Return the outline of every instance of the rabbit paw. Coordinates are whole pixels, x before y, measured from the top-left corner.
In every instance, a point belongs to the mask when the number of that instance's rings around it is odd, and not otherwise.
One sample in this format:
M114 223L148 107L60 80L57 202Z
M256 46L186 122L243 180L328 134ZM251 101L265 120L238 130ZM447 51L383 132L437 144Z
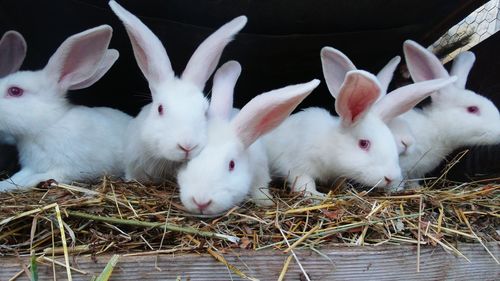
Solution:
M252 201L257 205L263 207L270 207L275 205L274 201L272 200L272 196L267 188L257 188L253 190L252 191L252 195L251 193Z

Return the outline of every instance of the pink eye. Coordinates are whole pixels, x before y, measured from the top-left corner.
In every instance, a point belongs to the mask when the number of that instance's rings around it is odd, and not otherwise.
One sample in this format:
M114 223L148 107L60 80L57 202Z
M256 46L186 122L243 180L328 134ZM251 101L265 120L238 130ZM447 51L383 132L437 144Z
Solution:
M235 167L235 163L232 159L229 163L229 171L233 171Z
M8 89L8 95L12 97L19 97L23 95L24 90L21 88L14 86L9 88Z
M479 114L479 108L476 106L471 106L467 107L467 109L468 113L475 114Z
M160 105L158 107L158 112L160 116L163 115L164 109L163 111L163 107L164 106Z
M362 149L366 151L368 151L370 147L370 141L365 139L362 139L358 141L358 146Z

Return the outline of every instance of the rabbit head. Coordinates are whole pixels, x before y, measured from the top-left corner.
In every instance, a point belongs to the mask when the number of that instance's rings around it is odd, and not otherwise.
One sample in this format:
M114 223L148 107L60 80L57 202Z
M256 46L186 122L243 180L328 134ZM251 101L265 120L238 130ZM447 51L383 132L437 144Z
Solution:
M414 41L407 40L404 44L404 52L410 74L413 80L417 82L440 78L447 78L451 75L458 77L455 82L431 94L432 103L428 106L424 107L424 111L427 115L438 128L442 137L449 144L456 147L466 145L494 144L500 142L500 114L495 105L488 99L476 93L465 88L468 75L475 60L474 54L468 51L461 53L455 59L449 74L435 55Z
M398 116L410 110L421 101L427 97L434 91L454 82L455 78L445 77L423 83L416 83L399 88L389 93L387 91L395 70L401 59L398 55L388 62L386 66L380 70L376 77L381 87L381 95L374 105L374 109L382 119L390 128L397 146L398 152L400 154L408 153L413 147L415 140L414 136L409 126ZM340 88L348 71L356 70L354 64L340 51L330 47L326 47L322 49L321 55L323 68L325 77L329 77L328 87L333 96L337 96Z
M118 58L118 52L108 48L112 33L112 28L106 25L102 25L74 35L65 40L51 57L43 69L36 71L17 71L22 63L26 52L26 43L19 33L10 31L5 34L0 42L0 101L0 132L4 132L18 140L24 136L39 133L59 119L71 107L65 97L67 90L81 89L90 86L102 77Z
M179 172L178 179L181 200L183 204L190 212L208 214L217 214L234 206L243 201L260 176L269 179L267 159L264 148L258 143L260 137L279 125L312 90L320 83L317 79L308 83L290 86L258 95L250 101L232 118L233 89L241 70L239 64L233 61L225 64L217 72L215 76L209 112L208 142L199 155L189 161L186 167ZM258 169L263 170L263 174L255 173Z
M135 57L140 69L148 81L152 99L152 103L142 109L148 111L145 123L141 128L140 137L145 145L158 152L161 157L173 161L181 161L192 157L199 153L206 141L206 136L208 101L203 93L205 84L214 71L217 65L223 50L237 32L243 28L247 21L246 16L240 16L225 24L202 42L191 57L181 76L176 78L166 51L158 37L141 21L114 1L110 1L109 4L114 13L121 19L128 33Z
M348 71L341 86L336 95L335 107L340 119L339 133L334 141L339 153L338 158L347 160L338 162L336 166L339 172L345 176L354 179L362 184L372 186L389 186L401 177L401 172L398 163L398 155L395 143L393 141L393 136L389 129L380 116L372 110L375 103L381 96L381 87L375 76L367 72L359 70ZM329 77L325 75L325 80L330 83Z

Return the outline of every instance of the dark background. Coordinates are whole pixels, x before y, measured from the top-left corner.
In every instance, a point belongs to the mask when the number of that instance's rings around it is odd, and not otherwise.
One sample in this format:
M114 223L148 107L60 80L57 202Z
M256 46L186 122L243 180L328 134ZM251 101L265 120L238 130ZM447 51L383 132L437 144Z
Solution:
M169 0L121 0L120 4L143 20L163 42L177 74L183 70L190 56L201 41L224 23L241 14L248 15L249 23L223 53L221 63L233 58L242 64L243 71L236 88L235 105L240 107L257 94L272 89L317 78L323 79L319 53L322 46L332 46L341 50L352 59L357 67L376 72L392 57L402 53L402 42L407 39L412 39L426 46L434 42L452 26L486 1L428 0L410 1L404 0ZM120 58L107 74L97 83L88 89L73 92L68 95L73 103L94 106L108 106L120 109L134 115L148 102L148 87L134 59L129 40L123 27L104 0L59 0L43 1L21 0L0 0L0 33L13 29L24 35L28 44L28 53L22 69L38 69L43 67L52 53L68 36L101 24L109 24L115 29L111 47L120 50ZM500 38L497 33L473 49L478 57L468 83L469 88L493 99L498 107L500 100L499 57ZM500 146L474 149L451 173L453 178L465 180L470 176L500 174ZM300 106L320 106L333 110L333 102L324 83ZM0 145L0 170L15 170L15 149Z

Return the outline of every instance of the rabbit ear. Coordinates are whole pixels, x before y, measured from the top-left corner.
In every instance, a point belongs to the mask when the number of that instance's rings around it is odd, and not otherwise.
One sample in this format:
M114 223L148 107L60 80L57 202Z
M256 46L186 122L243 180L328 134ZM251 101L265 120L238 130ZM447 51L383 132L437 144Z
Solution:
M234 35L244 27L247 21L247 16L239 16L221 27L202 42L192 55L181 77L185 80L193 83L201 90L203 90L206 82L215 70L224 48L232 39Z
M454 76L448 78L444 78L419 82L399 88L389 93L374 105L374 111L379 114L382 120L387 123L396 117L410 110L433 92L438 90L441 88L451 84L458 79Z
M55 79L63 89L68 89L91 79L98 69L102 60L106 53L112 34L112 28L107 25L102 25L74 35L65 40L52 56L44 70L47 74Z
M216 72L213 79L213 83L212 92L209 110L209 117L214 117L216 116L229 121L231 114L233 106L233 96L234 88L236 84L238 78L241 72L241 67L239 63L235 61L229 61L220 67Z
M332 96L337 97L343 82L348 71L355 70L357 69L351 61L350 61L348 57L338 50L331 47L324 47L321 51L321 57L323 72L328 89Z
M393 58L379 71L378 75L377 73L377 78L380 83L381 87L383 93L386 93L388 89L389 85L392 80L395 71L397 67L401 60L401 56L397 56Z
M434 54L417 43L410 40L404 41L404 54L408 69L413 80L417 82L434 79L443 78L448 78L449 74L439 60Z
M450 75L455 75L458 79L455 85L461 88L465 89L466 84L468 75L475 61L475 56L471 51L467 51L459 54L454 60L453 65L450 72Z
M70 90L74 90L86 88L90 86L96 82L106 74L107 72L112 66L118 58L119 57L119 53L117 50L113 49L108 49L105 55L99 64L98 68L94 74L92 76L85 80L79 83L73 85L68 89Z
M128 33L136 60L139 67L151 86L155 86L163 81L171 79L175 76L169 58L163 45L157 36L143 23L135 16L114 1L110 1L109 5L113 11L122 21Z
M22 35L16 31L11 30L6 32L0 40L0 78L17 71L21 66L24 59L26 55L27 46L25 41Z
M320 81L315 79L310 82L286 87L261 94L257 96L247 103L235 117L230 124L235 130L243 144L247 147L254 143L258 138L281 124L291 113L298 105L304 99L319 85Z
M365 71L358 70L348 72L340 90L338 97L335 103L335 108L340 117L344 126L349 127L354 125L371 107L380 96L381 94L381 88L375 76Z

